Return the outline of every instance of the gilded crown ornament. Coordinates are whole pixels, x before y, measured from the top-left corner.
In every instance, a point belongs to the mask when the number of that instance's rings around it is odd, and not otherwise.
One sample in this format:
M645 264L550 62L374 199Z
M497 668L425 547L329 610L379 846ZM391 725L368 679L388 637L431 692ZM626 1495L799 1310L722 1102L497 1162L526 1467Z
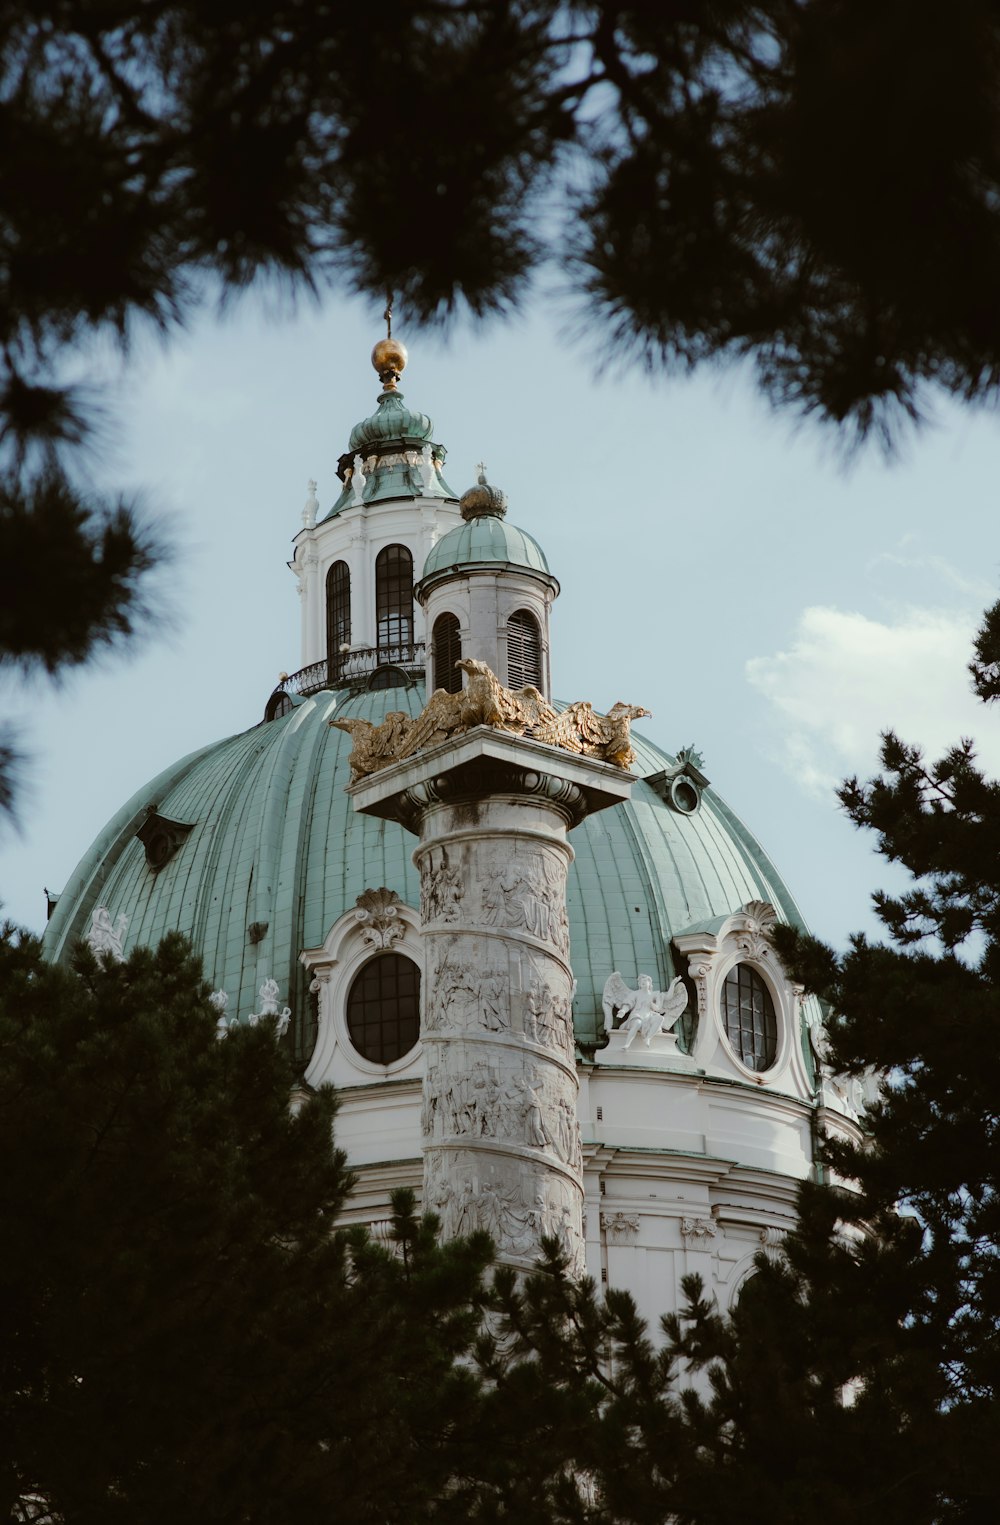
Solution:
M504 492L487 481L485 463L479 462L477 483L463 494L460 500L460 511L465 521L487 516L504 517L507 510L507 498Z

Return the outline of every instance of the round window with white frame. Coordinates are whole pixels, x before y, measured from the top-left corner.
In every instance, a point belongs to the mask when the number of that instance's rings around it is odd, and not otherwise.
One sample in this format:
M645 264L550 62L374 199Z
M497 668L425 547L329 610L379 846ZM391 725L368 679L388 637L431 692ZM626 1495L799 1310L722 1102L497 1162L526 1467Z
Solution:
M364 962L352 980L346 1001L346 1023L351 1043L359 1054L371 1063L387 1066L406 1055L416 1046L419 1037L420 969L410 958L396 952L383 952Z
M755 1072L763 1072L773 1067L776 1058L778 1033L776 1013L770 991L762 977L751 965L739 962L729 970L724 980L721 995L723 1026L727 1041L735 1056L745 1068Z

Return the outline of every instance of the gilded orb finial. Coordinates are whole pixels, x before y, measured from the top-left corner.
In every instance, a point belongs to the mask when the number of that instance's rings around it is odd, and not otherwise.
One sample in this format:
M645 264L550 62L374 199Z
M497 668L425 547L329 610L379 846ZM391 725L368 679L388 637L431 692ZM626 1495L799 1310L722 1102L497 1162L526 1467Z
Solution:
M383 315L387 329L386 338L377 342L372 351L372 363L383 384L383 393L395 392L400 375L406 364L408 357L406 348L401 342L392 338L392 325L393 293L387 289L386 294L386 305Z
M373 348L371 356L372 364L383 384L383 392L387 393L396 391L399 378L407 362L408 356L406 348L399 340L388 337L377 342Z

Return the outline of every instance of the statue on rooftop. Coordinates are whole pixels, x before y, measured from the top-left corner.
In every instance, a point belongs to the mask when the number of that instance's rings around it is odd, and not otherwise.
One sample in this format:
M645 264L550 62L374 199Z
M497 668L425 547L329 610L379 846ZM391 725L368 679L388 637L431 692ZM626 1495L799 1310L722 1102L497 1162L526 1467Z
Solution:
M455 664L467 674L468 684L458 694L436 689L421 714L413 719L401 711L391 712L379 726L355 717L331 719L330 725L350 733L355 743L350 758L353 779L358 779L476 727L484 725L627 769L635 758L630 741L630 720L651 713L640 706L616 703L606 716L597 713L589 702L579 701L560 713L532 685L514 692L504 687L486 663L468 657Z

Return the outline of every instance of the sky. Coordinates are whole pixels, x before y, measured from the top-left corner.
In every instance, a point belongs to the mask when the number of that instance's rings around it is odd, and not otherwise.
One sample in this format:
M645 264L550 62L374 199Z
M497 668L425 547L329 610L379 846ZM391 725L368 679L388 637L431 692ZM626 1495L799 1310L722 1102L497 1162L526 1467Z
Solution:
M694 743L712 783L762 842L815 932L840 947L853 930L875 930L870 893L904 882L841 813L833 791L842 777L876 770L880 731L891 727L935 756L963 735L975 736L986 769L1000 774L1000 717L972 699L966 667L980 613L998 594L997 485L1000 480L1000 419L946 403L891 463L872 448L846 463L833 433L775 412L757 395L747 369L664 378L628 366L599 370L597 337L572 339L541 299L517 318L443 335L412 330L398 311L393 327L411 355L400 388L409 404L430 415L449 456L444 473L458 494L473 482L480 459L509 497L509 519L538 538L563 589L552 617L553 690L558 698L640 702L654 713L639 729L670 752ZM0 894L12 919L39 932L45 921L44 887L58 893L101 826L147 779L190 750L258 723L279 673L301 667L296 584L286 565L312 477L324 512L340 490L334 471L353 424L372 412L380 387L367 358L384 325L364 304L333 300L291 312L253 296L219 316L207 313L169 344L141 337L124 365L93 362L104 389L105 422L89 468L95 487L138 493L175 550L155 589L165 614L143 640L53 684L4 678L0 698L29 753L18 828L0 836Z

